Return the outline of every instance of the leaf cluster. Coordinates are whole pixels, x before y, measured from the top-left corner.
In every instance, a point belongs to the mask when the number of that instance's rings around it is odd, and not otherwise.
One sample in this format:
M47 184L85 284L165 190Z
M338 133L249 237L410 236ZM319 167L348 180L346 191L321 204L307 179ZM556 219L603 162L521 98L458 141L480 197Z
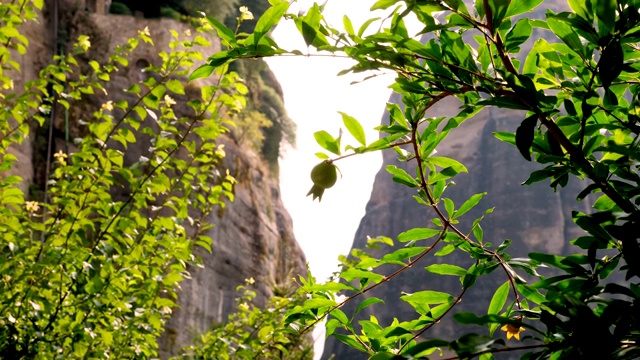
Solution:
M258 307L255 303L256 292L250 289L254 279L247 279L245 285L237 288L241 295L237 300L237 311L229 316L227 322L214 327L208 332L200 337L199 341L184 350L176 359L271 359L294 360L313 360L313 349L310 342L309 336L300 336L297 328L284 324L287 312L302 303L307 295L300 291L290 294L284 294L272 297L264 307Z

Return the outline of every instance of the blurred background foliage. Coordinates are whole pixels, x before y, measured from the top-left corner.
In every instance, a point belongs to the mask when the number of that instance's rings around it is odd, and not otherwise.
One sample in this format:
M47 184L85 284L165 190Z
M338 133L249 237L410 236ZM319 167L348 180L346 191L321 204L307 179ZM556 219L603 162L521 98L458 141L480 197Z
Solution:
M247 108L236 120L237 128L232 132L238 144L250 146L268 163L273 176L278 176L278 162L282 145L295 146L296 125L288 116L284 105L283 94L280 85L266 63L261 59L244 59L233 63L230 70L237 72L244 80L249 90ZM188 22L192 19L201 17L201 11L225 24L232 29L237 29L239 13L239 0L122 0L111 3L110 12L114 14L140 16L147 18L170 18L175 20ZM257 20L269 6L268 0L244 0L241 6L247 6ZM238 32L252 32L256 20L241 22Z

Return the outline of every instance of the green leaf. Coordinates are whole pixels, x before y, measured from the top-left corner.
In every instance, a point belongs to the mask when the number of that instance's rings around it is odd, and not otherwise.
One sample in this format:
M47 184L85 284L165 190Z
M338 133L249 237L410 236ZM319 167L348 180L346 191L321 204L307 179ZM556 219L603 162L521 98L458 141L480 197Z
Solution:
M519 20L513 28L507 33L505 41L505 49L507 52L511 52L515 51L518 47L529 39L532 33L533 29L528 18L524 18Z
M344 15L343 18L343 23L345 30L346 31L348 35L353 36L355 35L355 33L351 20L346 16L348 15Z
M334 301L329 299L317 298L311 298L313 299L306 300L300 309L296 308L296 311L301 312L303 312L312 309L316 309L328 307L333 307L337 305L338 304Z
M224 41L230 45L235 45L236 41L234 32L228 28L223 24L214 18L207 16L206 18L209 23L215 28L220 39Z
M493 135L499 140L510 144L515 145L515 134L507 132L494 132Z
M370 11L372 11L380 9L386 9L395 4L400 0L379 0L374 3L374 4L370 9Z
M492 298L488 309L487 314L497 314L501 311L505 304L507 299L510 287L510 283L511 282L507 281L496 290Z
M288 9L289 5L289 1L282 1L266 10L263 14L258 20L254 29L254 45L257 45L262 37L275 25L279 22Z
M457 12L460 12L464 14L469 15L468 8L467 10L466 6L462 0L444 0L444 2L454 10Z
M350 327L352 325L351 324L348 318L344 312L339 309L335 309L329 314L333 317L338 320L341 324L346 325Z
M484 233L482 228L480 224L478 222L473 228L473 230L472 231L476 239L481 243L482 243L483 239L483 235Z
M508 266L516 267L520 268L524 270L529 274L533 276L541 276L537 273L536 268L540 265L537 261L527 258L513 258L507 261Z
M308 24L306 21L301 21L301 25L303 38L307 46L311 46L314 42L316 40L317 34L317 29Z
M445 256L455 251L456 247L456 246L452 244L448 244L444 246L444 247L434 254L434 256Z
M454 204L452 200L448 198L443 198L442 201L443 201L445 206L445 210L450 219L451 218L454 212L455 205Z
M519 99L507 96L499 96L495 97L492 97L488 99L480 101L476 104L484 106L488 105L495 106L501 108L519 110L530 110L528 106L526 105Z
M531 173L529 177L526 181L521 184L523 185L530 185L537 182L544 180L552 176L553 174L552 172L546 169L541 169L543 170L537 170Z
M488 3L492 13L492 20L491 18L492 27L495 29L499 28L501 24L507 13L510 4L510 0L493 0L485 2Z
M575 224L590 234L599 239L607 240L611 240L611 236L609 234L593 217L586 215L582 213L575 213L573 217Z
M516 130L515 139L516 145L518 149L522 155L526 160L531 161L531 147L533 143L534 135L535 128L537 124L537 116L538 115L534 114L525 119Z
M407 174L405 170L397 167L393 165L386 166L386 170L393 175L392 180L397 183L403 184L410 187L418 187L418 184L414 178Z
M419 304L427 304L429 305L434 304L451 303L455 298L449 294L442 292L427 290L425 291L420 291L415 293L402 295L401 298L402 300L410 303Z
M400 356L392 353L384 352L379 352L374 355L368 358L370 359L367 360L401 360L406 359L402 356Z
M416 356L420 354L425 351L435 348L444 348L448 347L449 343L448 341L437 339L423 341L413 346L408 346L406 350L402 352L403 355L407 355Z
M375 297L371 297L366 299L359 304L355 312L354 311L353 318L357 314L362 310L367 307L377 303L383 303L385 302L381 299Z
M168 81L167 80L166 86L168 89L174 93L178 94L183 95L185 94L184 87L181 81L176 79L172 79Z
M570 26L563 22L548 15L547 23L551 29L564 43L568 45L570 49L574 51L578 54L582 53L583 46L578 35L576 33Z
M458 323L468 325L468 324L479 325L485 325L495 321L495 320L499 318L498 316L492 315L483 316L479 316L471 312L460 312L453 315L454 320Z
M348 335L338 334L334 333L332 336L334 337L345 344L350 347L358 350L362 352L367 352L367 350L361 343L356 340L355 339L355 335Z
M358 142L364 146L366 146L366 139L364 130L360 123L354 118L350 116L343 112L339 112L342 116L343 122L345 126L349 132Z
M504 340L477 334L471 333L464 335L458 340L451 343L450 348L453 349L460 358L471 358L472 355L486 352L490 352L495 343L504 346Z
M427 239L432 237L441 233L441 230L437 229L427 228L415 228L404 232L398 235L397 240L401 242L405 242L418 240Z
M570 7L576 14L584 19L590 23L592 23L593 19L592 0L567 0Z
M481 199L488 194L485 192L483 193L475 194L461 205L459 209L455 211L452 217L454 219L459 217L465 214L466 213L478 204Z
M598 22L598 35L601 37L611 34L615 27L616 23L616 15L617 7L616 0L595 0L595 12ZM637 4L636 7L637 12Z
M616 38L608 44L602 52L598 65L598 69L601 81L606 90L608 89L613 81L621 74L624 61L624 56L620 40Z
M537 253L533 252L529 254L530 258L541 263L553 266L560 269L565 271L571 275L578 275L583 276L589 273L586 269L579 265L579 263L587 264L586 256L578 255L571 255L566 257L553 255L542 253Z
M353 268L349 268L340 274L341 278L342 278L348 282L350 282L356 279L368 279L376 283L382 280L385 277L370 271L359 269Z
M369 144L366 148L361 151L363 152L367 152L385 149L389 148L392 143L405 135L402 133L397 133L379 139Z
M391 253L385 254L380 261L382 263L390 263L402 265L405 265L403 261L410 258L418 255L426 250L426 247L413 246L409 246L396 250Z
M338 155L341 153L340 148L339 140L336 139L327 132L322 130L314 133L314 137L317 142L320 146L326 150Z
M509 5L505 17L510 17L532 11L545 0L512 0Z
M211 75L211 73L215 70L216 66L212 66L208 64L204 64L196 69L189 77L188 80L189 82L200 78L205 78Z
M358 37L362 37L364 33L370 24L380 19L379 17L375 17L377 18L373 18L369 19L362 24L358 31Z
M445 157L435 156L430 157L425 160L442 168L446 168L450 167L457 173L464 172L468 172L467 168L461 163L457 160Z
M547 301L544 295L543 295L539 292L537 290L533 289L525 284L520 283L516 283L516 287L521 294L528 300L534 303L541 305Z
M466 275L467 272L468 271L456 265L444 264L433 264L424 268L430 272L436 274L443 275L462 276Z

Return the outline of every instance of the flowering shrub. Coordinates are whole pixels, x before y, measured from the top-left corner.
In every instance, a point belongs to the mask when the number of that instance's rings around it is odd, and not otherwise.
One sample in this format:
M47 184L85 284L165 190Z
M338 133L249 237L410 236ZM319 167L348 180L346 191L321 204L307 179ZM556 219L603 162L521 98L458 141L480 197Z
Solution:
M67 108L103 89L115 72L128 66L127 55L142 42L153 43L149 29L140 30L139 35L118 48L105 64L90 60L90 72L83 74L75 56L86 52L92 44L86 36L80 37L71 54L55 56L53 63L44 68L37 79L26 84L23 89L14 88L11 76L18 69L19 57L26 56L26 38L18 31L24 20L34 20L43 1L24 1L0 3L1 26L0 33L0 84L4 90L0 96L0 272L0 358L149 358L157 356L157 339L174 308L179 282L189 276L188 266L199 264L191 251L195 245L210 249L211 239L206 235L208 215L233 197L233 179L219 166L224 153L216 143L230 117L240 109L244 101L236 74L219 74L215 85L202 88L202 98L187 102L194 115L184 116L174 111L176 96L184 95L183 83L177 79L186 75L201 57L198 47L210 45L202 36L188 36L184 40L174 31L173 51L162 56L162 66L146 69L150 75L143 83L133 84L124 91L135 96L136 101L128 102L113 94L86 121L86 136L75 140L71 152L57 151L52 157L52 168L44 198L32 198L19 187L23 180L17 175L6 176L16 161L9 147L28 138L30 127L47 125L54 110ZM140 140L141 132L150 138L147 152L132 164L125 160L124 151Z

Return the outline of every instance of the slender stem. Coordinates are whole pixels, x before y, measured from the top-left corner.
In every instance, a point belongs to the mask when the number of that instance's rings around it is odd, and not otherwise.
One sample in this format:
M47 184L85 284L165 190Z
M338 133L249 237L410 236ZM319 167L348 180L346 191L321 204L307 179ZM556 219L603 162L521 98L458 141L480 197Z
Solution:
M587 116L583 111L581 122L580 136L579 143L579 149L583 149L585 133L586 129L586 123L589 116ZM592 70L591 79L590 77L589 83L587 87L587 97L593 91L592 89L595 79L599 65L597 65L595 69ZM586 100L582 101L586 102Z
M470 238L451 223L448 217L446 217L438 207L436 202L429 190L428 182L426 178L425 171L419 151L419 145L417 141L415 141L417 128L414 128L412 137L414 150L417 164L420 176L422 190L423 188L430 204L442 222L445 230L448 227L461 238L473 245L480 246L484 252L493 256L500 264L508 278L510 283L510 286L515 294L517 306L522 308L512 274L513 270L506 263L499 254L473 242ZM443 93L440 98L435 98L428 104L427 109L448 95Z
M399 350L401 354L405 347L409 345L413 341L419 337L425 332L427 331L442 320L456 305L462 301L462 298L468 288L464 288L461 292L456 298L453 304L442 314L432 322L426 326L414 335L411 339L404 343Z
M377 283L371 285L350 296L338 304L332 307L313 322L304 328L299 334L303 334L309 330L333 311L339 308L354 299L390 280L411 267L432 251L443 238L446 233L446 227L440 234L434 243L417 256L416 258L391 274L386 276Z

